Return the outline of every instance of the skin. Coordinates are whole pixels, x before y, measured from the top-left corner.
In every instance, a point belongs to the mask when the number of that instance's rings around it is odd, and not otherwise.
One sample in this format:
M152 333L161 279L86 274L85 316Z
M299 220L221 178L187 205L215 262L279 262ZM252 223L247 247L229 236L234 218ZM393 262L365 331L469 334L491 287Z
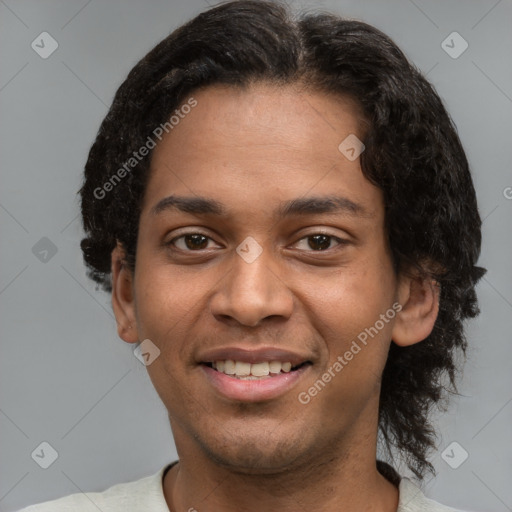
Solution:
M134 273L124 263L121 244L112 252L113 302L120 337L130 344L149 338L162 352L147 369L157 392L167 408L180 462L164 476L164 492L170 511L256 511L276 509L282 512L304 510L343 511L396 511L399 491L375 470L380 380L391 341L403 346L422 341L431 331L437 315L437 287L415 275L395 275L384 227L383 193L363 177L359 159L350 162L337 148L350 133L361 136L362 118L354 102L293 86L278 87L258 83L243 91L217 85L193 93L198 105L159 143L153 152L149 182L143 200ZM293 388L276 399L252 403L229 400L219 394L207 381L197 359L206 349L227 345L250 347L274 346L306 355L312 363ZM404 308L307 404L299 403L298 393L309 389L349 348L353 340L397 302ZM282 202L305 197L324 197L333 195L344 197L361 207L357 215L347 209L332 213L310 213L280 218L274 212ZM154 214L155 204L171 195L211 198L226 205L225 215L186 213L170 208ZM249 264L235 250L249 235L257 241L263 252ZM199 249L181 236L200 232L207 237ZM328 249L320 251L311 236L322 232Z

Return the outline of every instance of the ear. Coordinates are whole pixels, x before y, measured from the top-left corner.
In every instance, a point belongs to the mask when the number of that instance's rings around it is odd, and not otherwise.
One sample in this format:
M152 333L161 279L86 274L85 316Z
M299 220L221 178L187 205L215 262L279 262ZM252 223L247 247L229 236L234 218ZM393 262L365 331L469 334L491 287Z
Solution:
M112 286L112 304L117 324L118 336L127 343L135 343L139 341L137 332L134 299L133 280L133 276L125 261L125 252L120 243L118 242L116 248L112 251L111 258Z
M439 311L439 297L440 293L439 284L431 278L420 276L416 274L415 276L402 275L399 282L398 301L402 308L396 316L396 320L392 332L392 341L399 346L409 346L421 341L428 337L432 331Z

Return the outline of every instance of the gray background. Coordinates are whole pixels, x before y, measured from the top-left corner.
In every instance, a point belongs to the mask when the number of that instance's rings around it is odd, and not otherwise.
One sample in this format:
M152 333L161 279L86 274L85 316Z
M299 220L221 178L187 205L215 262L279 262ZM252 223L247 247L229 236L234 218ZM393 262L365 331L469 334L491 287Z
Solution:
M2 166L0 204L2 238L0 284L1 330L0 393L0 510L7 511L76 492L102 490L115 483L148 476L176 457L166 412L153 389L143 365L132 354L133 347L118 340L108 296L96 290L86 278L79 248L81 233L76 196L88 150L115 91L135 62L173 29L208 6L203 0L185 2L120 0L24 1L0 0L0 150ZM321 2L292 2L293 6L319 7L372 23L390 35L436 86L457 125L471 164L484 225L481 263L489 272L478 286L482 315L467 326L471 348L460 387L461 397L453 401L450 411L438 419L440 450L432 456L439 477L425 484L426 493L435 499L470 511L512 511L512 455L511 430L512 404L510 331L512 314L511 241L512 176L511 167L512 62L510 58L512 3L505 0L407 0L381 1L333 0ZM60 46L48 59L42 59L30 46L42 31L48 31ZM462 55L454 60L442 49L441 42L455 30L470 44ZM454 440L470 454L468 460L453 470L440 455ZM58 459L47 469L42 469L30 455L45 440L58 452ZM53 256L48 241L39 242L44 236L51 240L57 251ZM456 447L451 459L461 458L461 448Z

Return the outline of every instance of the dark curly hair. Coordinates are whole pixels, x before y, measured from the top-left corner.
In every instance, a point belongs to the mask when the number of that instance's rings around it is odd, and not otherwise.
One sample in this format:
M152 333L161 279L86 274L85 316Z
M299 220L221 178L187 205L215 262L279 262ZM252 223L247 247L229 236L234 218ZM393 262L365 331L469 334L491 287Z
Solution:
M295 17L281 3L253 0L240 0L221 4L204 12L170 34L137 63L118 90L89 153L81 195L81 209L86 237L80 242L89 276L107 291L111 291L111 253L118 241L123 245L130 268L134 268L140 207L148 178L151 157L142 159L120 178L119 167L133 157L134 150L143 146L151 135L198 88L218 83L243 88L258 82L280 85L300 83L313 90L350 97L360 105L368 126L363 141L366 148L360 159L364 176L382 190L385 199L386 227L397 273L414 268L440 284L440 309L433 331L424 341L405 348L392 343L382 378L379 414L379 431L382 444L391 460L397 454L419 478L434 470L426 455L435 445L435 432L428 418L430 410L455 389L458 348L464 353L467 345L463 330L463 320L478 315L475 285L485 270L475 265L480 252L481 223L467 160L454 126L434 88L385 34L367 24L326 13L306 13Z

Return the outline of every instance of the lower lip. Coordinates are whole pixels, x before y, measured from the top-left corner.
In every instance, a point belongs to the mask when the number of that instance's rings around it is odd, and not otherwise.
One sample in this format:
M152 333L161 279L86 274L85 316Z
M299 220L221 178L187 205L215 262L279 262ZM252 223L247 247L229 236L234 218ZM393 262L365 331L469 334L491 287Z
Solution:
M210 367L205 365L200 365L211 385L223 396L231 400L245 402L258 402L271 400L284 394L294 387L297 383L308 370L311 365L307 364L294 371L286 373L281 373L275 376L264 377L257 380L245 380L236 378L217 371Z

